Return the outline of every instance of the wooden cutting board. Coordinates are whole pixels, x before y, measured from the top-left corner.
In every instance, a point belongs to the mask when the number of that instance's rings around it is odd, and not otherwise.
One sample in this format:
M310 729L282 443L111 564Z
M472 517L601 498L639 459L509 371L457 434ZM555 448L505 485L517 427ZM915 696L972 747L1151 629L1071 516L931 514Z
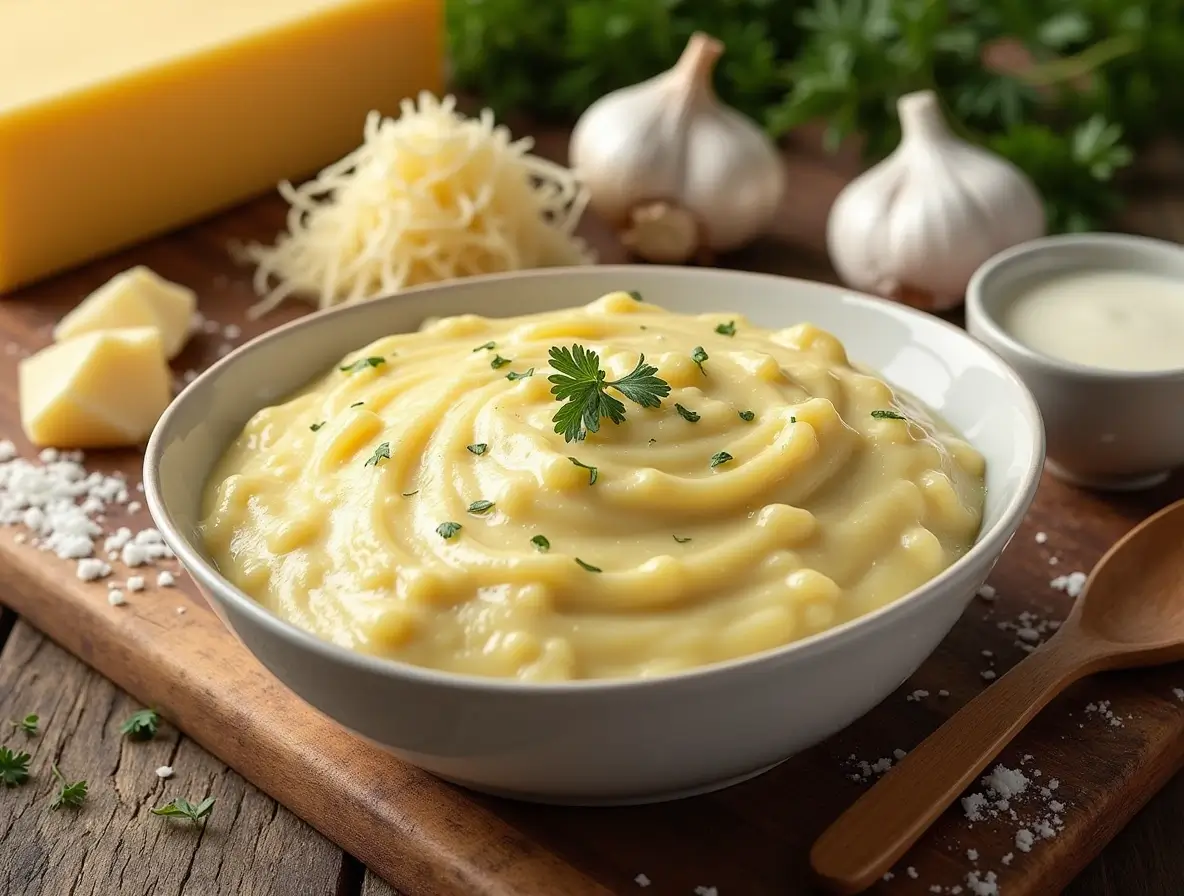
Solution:
M713 795L648 807L587 810L524 805L475 795L435 780L347 733L284 690L221 625L182 575L177 588L149 586L121 607L108 606L105 584L80 582L72 565L18 542L17 528L0 531L0 600L141 700L410 896L578 896L607 893L758 895L811 893L806 860L811 840L866 787L864 766L910 748L1024 654L1023 647L1066 614L1072 599L1049 584L1055 576L1088 570L1109 544L1143 516L1184 494L1184 477L1151 492L1109 499L1075 491L1045 477L1033 510L990 578L998 599L976 601L932 658L898 692L846 731L757 779ZM1043 712L1001 760L1025 772L1033 786L996 818L971 824L959 807L951 810L876 891L883 894L968 893L967 874L994 872L1005 896L1040 896L1057 892L1184 762L1184 704L1172 690L1184 686L1184 667L1098 678L1078 686ZM14 439L25 457L36 455L19 435L15 370L18 356L48 343L51 323L86 293L122 269L139 262L199 291L203 314L232 331L202 332L175 364L178 374L210 363L220 352L303 310L291 307L253 325L242 314L252 299L248 272L232 266L225 247L231 240L270 239L284 220L282 204L266 198L214 220L80 269L0 302L0 435ZM775 238L730 261L735 265L819 279L833 276L819 255L822 219L847 172L801 152L789 158L792 190ZM88 465L140 479L140 455L118 452L88 457ZM1140 205L1131 229L1172 236L1167 207ZM1025 852L1016 847L1016 831L1056 814L1064 826ZM584 231L610 261L621 259L608 235L591 220ZM150 526L145 510L108 517L107 526ZM114 580L124 582L130 572L116 564ZM1056 778L1057 789L1039 795Z

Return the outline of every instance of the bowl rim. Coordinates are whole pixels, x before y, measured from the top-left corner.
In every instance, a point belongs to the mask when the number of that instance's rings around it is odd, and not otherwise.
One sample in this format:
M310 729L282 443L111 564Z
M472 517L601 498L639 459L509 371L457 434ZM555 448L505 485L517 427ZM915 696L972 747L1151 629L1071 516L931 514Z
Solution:
M214 600L228 604L271 636L297 649L310 651L323 660L362 673L406 679L422 684L489 694L513 694L545 698L563 694L638 691L676 687L774 664L793 656L806 657L838 647L891 616L906 612L909 606L934 597L968 567L991 555L998 559L1036 496L1045 457L1045 434L1039 406L1021 377L992 349L949 321L907 306L831 284L773 274L727 269L624 264L555 267L477 276L408 288L396 294L311 312L253 338L207 368L172 401L153 430L145 452L143 479L146 503L163 538L195 581ZM438 670L386 657L364 654L323 639L274 614L221 576L214 566L189 545L164 502L159 480L160 465L173 420L178 417L187 397L219 377L238 358L301 329L316 327L330 315L368 314L377 303L394 303L409 295L506 282L527 278L577 278L594 274L630 276L641 270L650 274L725 280L775 280L783 289L804 288L840 294L857 306L947 329L986 355L998 374L1015 388L1030 426L1027 448L1032 461L992 527L981 532L969 550L935 577L880 608L831 628L773 649L651 678L598 678L548 682L533 682Z
M1038 351L1015 338L1003 327L990 304L983 295L990 292L990 280L1008 267L1023 264L1027 259L1058 248L1087 252L1099 248L1115 248L1128 251L1132 256L1150 254L1178 258L1184 275L1184 246L1161 239L1141 235L1106 232L1058 234L1026 241L993 256L976 269L968 283L965 299L968 326L972 319L990 339L1034 366L1063 375L1093 382L1148 383L1172 383L1184 381L1184 365L1156 370L1126 370L1105 368L1057 358ZM1106 270L1106 265L1092 265L1094 269Z

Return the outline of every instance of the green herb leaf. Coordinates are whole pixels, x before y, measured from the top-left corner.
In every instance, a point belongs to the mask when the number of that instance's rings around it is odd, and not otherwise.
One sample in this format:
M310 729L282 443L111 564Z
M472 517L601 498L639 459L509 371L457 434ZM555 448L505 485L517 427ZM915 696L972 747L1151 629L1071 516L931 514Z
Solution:
M680 404L676 403L675 408L681 417L692 424L700 421L700 415L696 412L688 409Z
M209 797L196 804L190 803L187 799L179 797L162 806L151 808L151 813L158 816L183 818L191 822L195 825L202 825L211 813L216 801L216 797Z
M382 442L376 448L373 454L364 462L364 467L378 466L382 460L390 459L391 455L389 442Z
M342 366L338 369L343 372L350 373L359 372L368 368L375 368L386 363L384 358L376 356L373 356L359 359L348 365Z
M131 740L150 740L156 735L160 721L158 713L151 709L144 709L134 713L120 726L120 732Z
M463 527L457 522L448 521L442 523L436 528L436 532L445 540L453 538Z
M311 424L309 428L312 432L316 432L320 430L324 426L327 421L322 421L315 423Z
M603 571L599 568L587 563L576 556L575 561L580 567L589 572L598 573Z
M63 807L76 808L80 807L88 796L88 785L86 781L68 782L55 763L51 767L53 775L60 781L60 788L51 801L50 808L56 810Z
M705 369L703 367L703 363L709 359L709 355L702 346L696 346L691 353L691 359L699 368L702 374L706 374Z
M512 363L511 359L506 359L499 355L495 355L495 356L490 363L491 368L495 369L499 369Z
M530 542L541 552L546 552L550 550L551 545L548 539L543 534L537 534L530 539Z
M903 420L907 419L902 415L894 410L884 409L878 409L871 412L871 417L875 419L882 419Z
M511 372L506 375L506 378L511 381L515 381L534 376L534 369L533 367L521 373L515 372Z
M31 757L27 752L15 752L6 747L0 747L0 782L6 786L11 787L23 784L28 780L29 774L28 768Z
M734 319L724 324L722 323L716 326L715 331L718 334L730 337L734 337L736 330Z
M746 410L738 412L739 417L746 422L752 422L755 418L755 413L751 410Z
M18 730L22 731L29 736L36 736L38 732L39 715L35 714L30 714L19 720L11 720L10 724L14 731Z
M676 535L672 535L673 539L680 544L684 544L693 541L691 537L682 538Z
M583 463L576 458L569 456L568 459L576 466L589 471L589 485L592 485L596 483L598 478L598 468L594 466L590 466Z
M487 452L488 446L486 443L476 443L466 446L468 451L475 455L479 456L483 455Z
M496 342L490 341L473 349L472 352L475 353L485 350L493 350L496 346Z
M643 302L644 300L642 295L639 291L633 290L628 291L628 295L636 301L639 302Z
M471 503L467 509L470 514L480 515L488 512L495 507L495 503L487 500L479 500Z
M791 416L790 419L790 423L792 423L796 424L797 420L796 416Z
M725 451L720 451L712 456L710 459L710 467L713 469L725 463L732 461L733 459L732 455Z
M607 382L597 353L575 343L571 348L553 346L549 352L551 366L556 372L547 379L552 385L551 392L562 404L552 419L557 433L563 433L566 442L583 440L588 433L598 432L601 419L606 417L619 426L625 419L625 406L621 401L607 393L607 388L613 388L630 400L644 407L660 407L662 399L670 394L670 385L655 375L658 369L647 364L643 354L632 372L616 381Z

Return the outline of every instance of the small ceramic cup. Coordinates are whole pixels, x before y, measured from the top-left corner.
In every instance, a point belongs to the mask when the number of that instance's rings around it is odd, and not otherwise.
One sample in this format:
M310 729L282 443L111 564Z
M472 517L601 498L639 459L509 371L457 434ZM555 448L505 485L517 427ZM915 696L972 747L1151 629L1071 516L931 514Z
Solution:
M1092 367L1043 355L1016 340L1001 326L1004 311L1026 286L1049 276L1086 269L1135 271L1179 278L1184 303L1184 248L1176 244L1139 236L1105 233L1052 236L1027 242L992 257L977 270L969 283L966 301L967 327L970 334L992 349L1016 370L1038 401L1047 433L1047 469L1059 478L1079 486L1104 490L1134 490L1160 484L1173 468L1184 464L1184 368L1162 371L1118 371Z

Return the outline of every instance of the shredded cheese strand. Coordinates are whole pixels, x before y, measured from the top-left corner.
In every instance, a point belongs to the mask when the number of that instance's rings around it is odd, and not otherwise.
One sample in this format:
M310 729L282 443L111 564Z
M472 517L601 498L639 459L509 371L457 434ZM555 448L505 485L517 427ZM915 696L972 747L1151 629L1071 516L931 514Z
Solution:
M254 243L234 250L241 260L256 264L252 286L262 299L247 311L255 319L291 297L313 302L319 308L362 301L416 285L481 274L548 266L590 264L594 255L574 231L588 203L588 193L569 169L530 154L532 138L512 140L508 128L496 124L490 109L471 119L455 111L455 97L437 98L423 91L417 101L403 100L398 120L372 112L366 117L363 145L303 184L279 183L278 191L289 204L286 230L271 247Z

